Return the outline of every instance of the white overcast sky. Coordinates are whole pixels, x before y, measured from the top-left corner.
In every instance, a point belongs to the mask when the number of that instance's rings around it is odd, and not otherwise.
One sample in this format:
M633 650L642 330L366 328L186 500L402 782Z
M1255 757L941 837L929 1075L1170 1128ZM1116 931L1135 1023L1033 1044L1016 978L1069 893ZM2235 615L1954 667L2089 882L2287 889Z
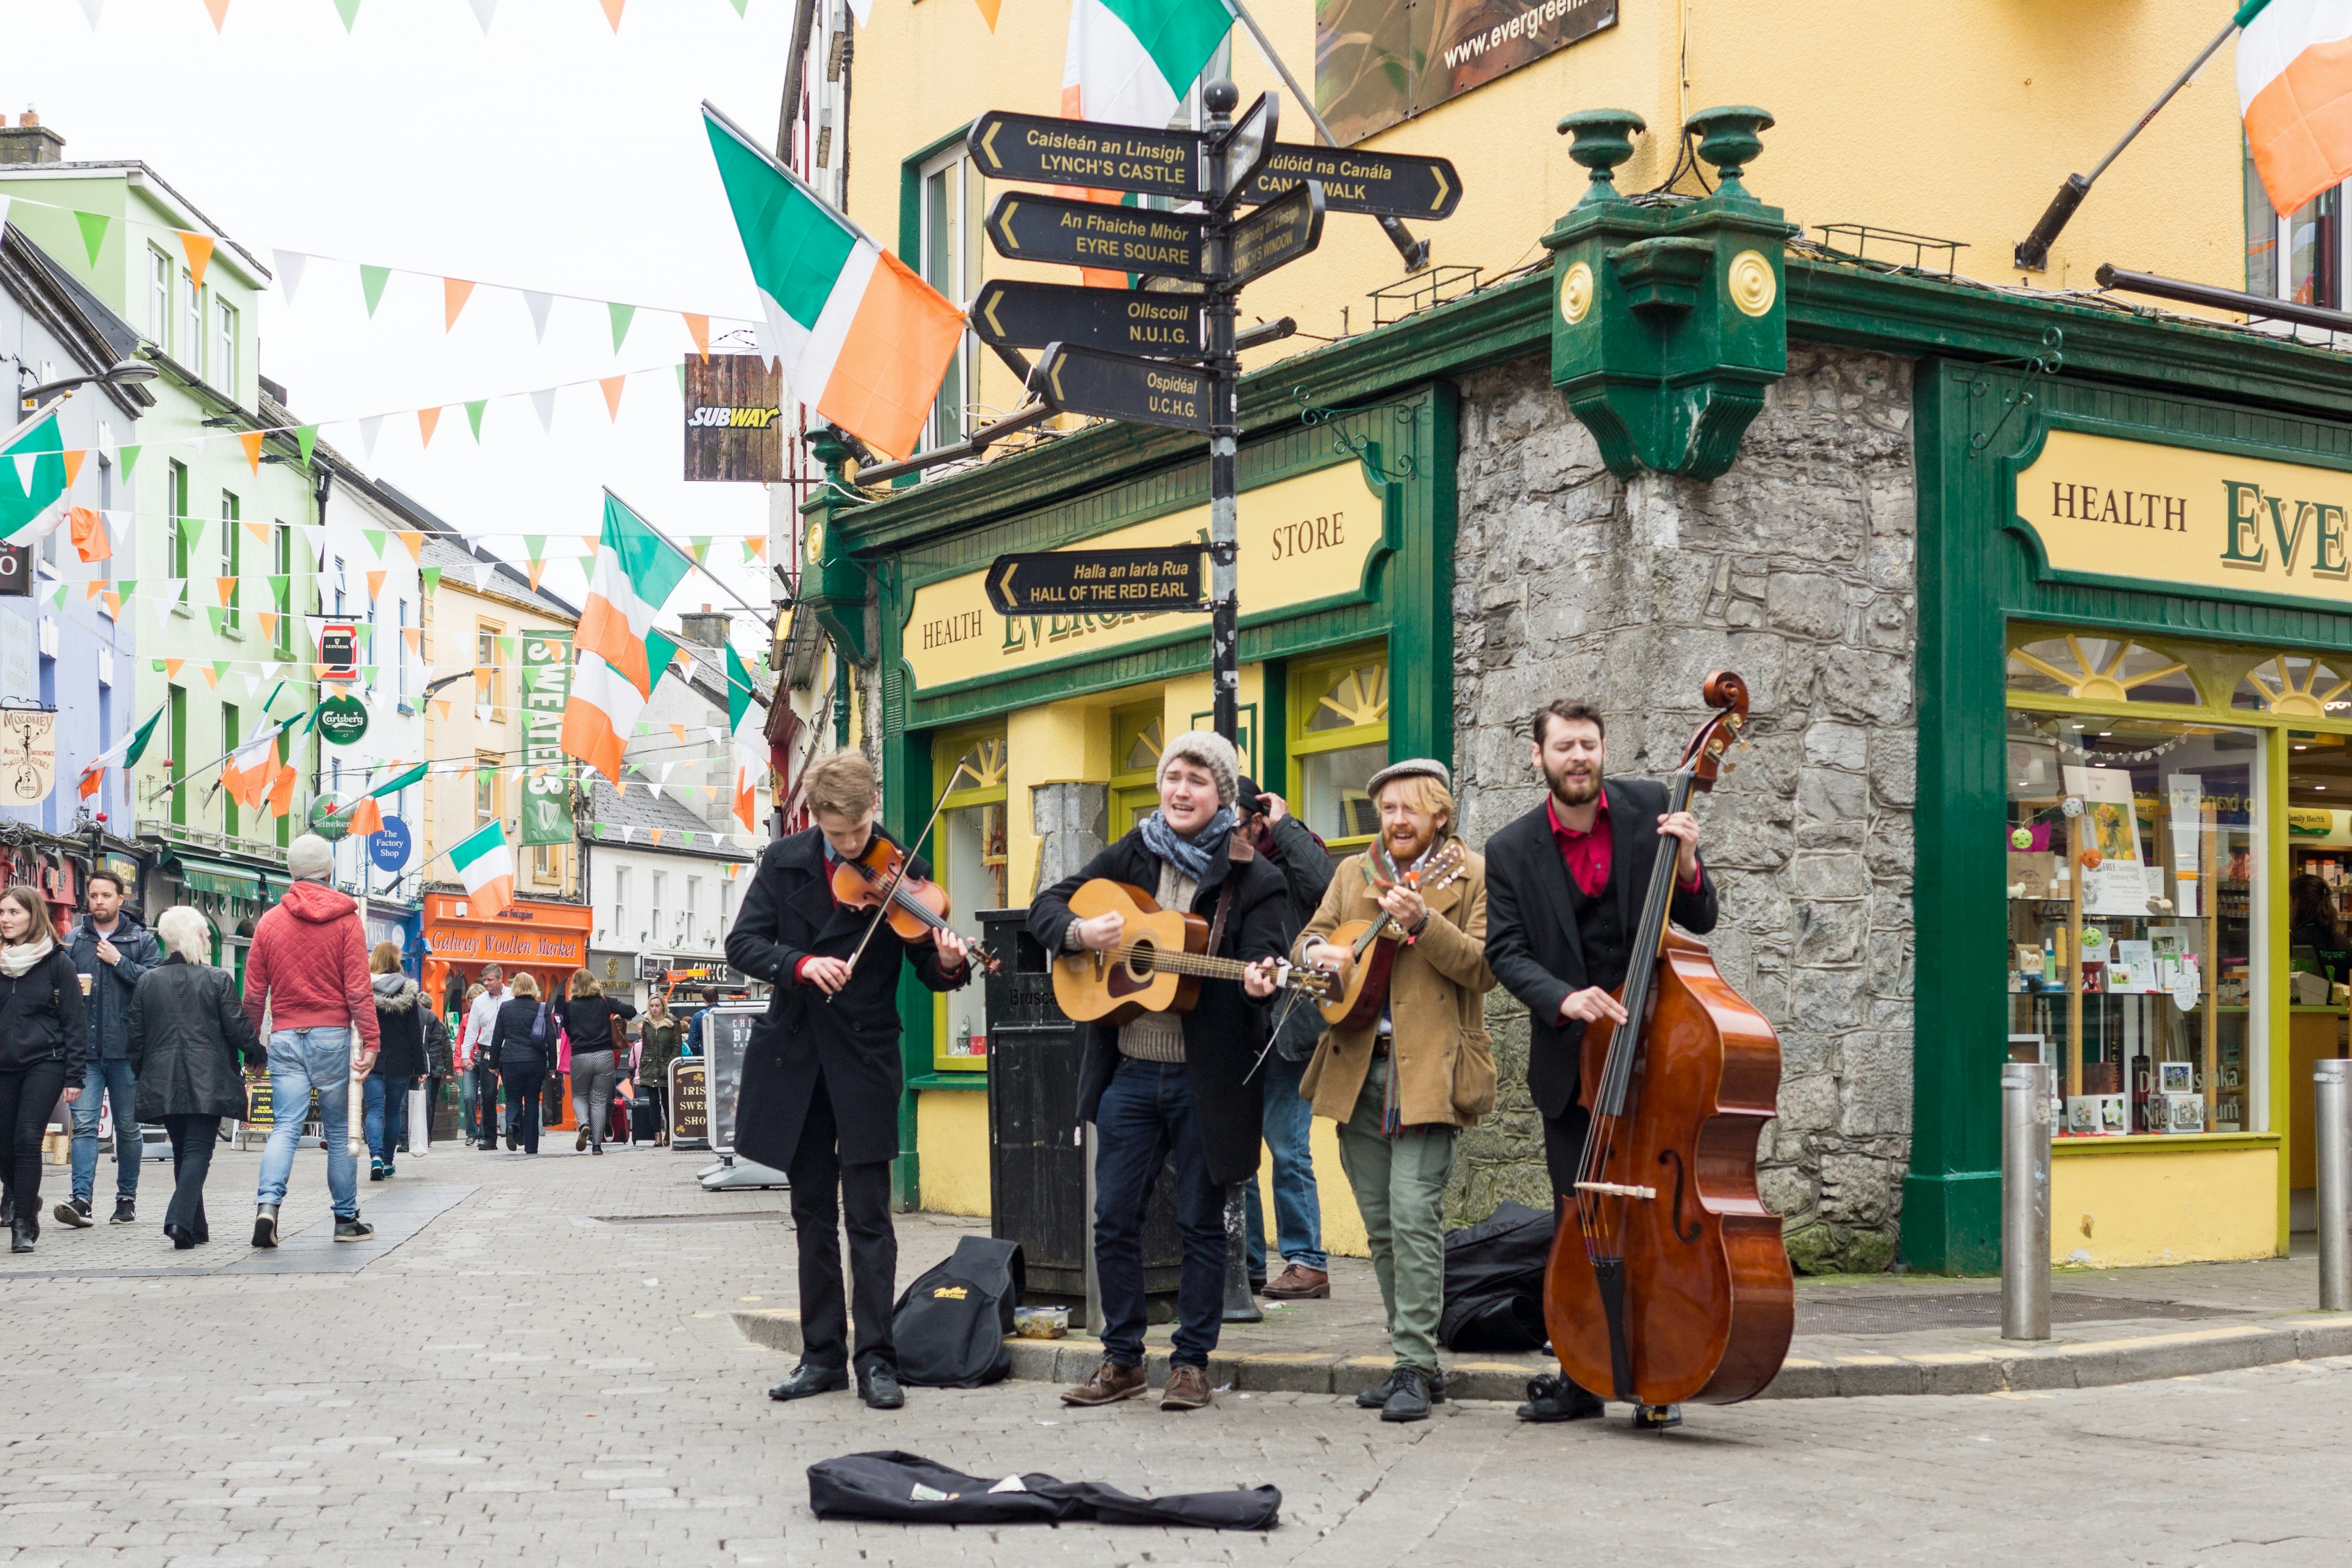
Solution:
M750 319L758 306L697 110L706 97L759 135L772 137L791 26L791 0L751 0L740 18L730 0L629 0L616 37L598 0L499 0L486 37L469 0L362 0L348 37L332 0L233 0L218 35L203 0L106 0L94 27L82 0L0 2L0 107L13 117L29 105L68 141L67 159L142 159L268 266L273 247L352 260L310 262L292 304L273 291L263 321L261 372L288 386L294 409L341 450L465 530L575 536L596 531L607 484L673 536L764 532L764 487L683 482L677 364L691 346L677 310ZM561 391L550 437L525 395L491 403L478 449L458 403L644 369L629 380L615 427L593 383ZM558 299L542 346L521 296L495 283L644 306L616 355L603 306ZM770 597L733 539L720 539L709 558L755 605ZM354 260L436 275L394 274L374 320L366 317ZM453 332L444 335L441 274L480 281ZM583 585L578 564L550 565L547 586L577 603ZM390 411L370 458L346 419ZM408 409L449 404L428 449ZM691 577L672 609L719 595ZM519 561L520 543L493 538L487 547Z

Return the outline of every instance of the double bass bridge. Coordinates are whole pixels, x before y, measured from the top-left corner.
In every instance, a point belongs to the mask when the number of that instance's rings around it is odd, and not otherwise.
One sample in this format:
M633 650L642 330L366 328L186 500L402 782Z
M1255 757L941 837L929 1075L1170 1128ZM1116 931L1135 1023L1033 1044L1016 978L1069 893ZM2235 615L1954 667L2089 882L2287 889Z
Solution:
M1597 1181L1580 1181L1573 1184L1578 1191L1633 1199L1654 1200L1658 1194L1654 1187Z

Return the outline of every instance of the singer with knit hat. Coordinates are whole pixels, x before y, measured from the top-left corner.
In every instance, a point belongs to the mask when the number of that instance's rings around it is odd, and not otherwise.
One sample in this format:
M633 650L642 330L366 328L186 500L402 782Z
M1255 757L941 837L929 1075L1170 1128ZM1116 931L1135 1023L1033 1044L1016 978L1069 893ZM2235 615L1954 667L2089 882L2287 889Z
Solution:
M1254 1174L1260 1153L1267 1002L1276 987L1270 966L1238 984L1205 980L1191 1013L1144 1013L1126 1024L1089 1026L1080 1070L1079 1113L1096 1125L1096 1265L1104 1325L1102 1363L1086 1383L1064 1392L1064 1402L1081 1406L1114 1403L1146 1392L1143 1336L1147 1320L1141 1237L1149 1198L1163 1163L1174 1163L1181 1249L1178 1325L1162 1409L1189 1411L1212 1403L1205 1368L1221 1330L1226 1252L1224 1189ZM1028 930L1048 952L1108 951L1118 945L1124 927L1119 914L1076 918L1068 900L1088 879L1106 879L1146 889L1160 908L1191 910L1217 931L1213 955L1257 963L1284 953L1286 884L1236 831L1240 768L1233 744L1213 732L1190 731L1164 746L1157 773L1160 806L1075 874L1039 892L1029 909Z

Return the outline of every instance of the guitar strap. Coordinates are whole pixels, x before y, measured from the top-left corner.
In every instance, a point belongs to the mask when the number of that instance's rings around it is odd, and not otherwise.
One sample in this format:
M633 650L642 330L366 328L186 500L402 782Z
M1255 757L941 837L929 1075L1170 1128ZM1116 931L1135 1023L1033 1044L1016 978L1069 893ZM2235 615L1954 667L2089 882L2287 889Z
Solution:
M1223 929L1234 895L1235 875L1231 868L1220 890L1208 937L1207 952L1210 956L1218 956ZM1229 842L1229 868L1249 863L1255 858L1255 848L1241 832L1235 831Z

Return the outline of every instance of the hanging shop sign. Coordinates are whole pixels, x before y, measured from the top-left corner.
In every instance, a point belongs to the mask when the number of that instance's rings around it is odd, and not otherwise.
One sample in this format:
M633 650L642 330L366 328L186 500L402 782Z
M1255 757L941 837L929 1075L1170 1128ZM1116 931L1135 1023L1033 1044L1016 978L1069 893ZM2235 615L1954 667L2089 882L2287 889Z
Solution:
M328 621L320 625L319 646L322 679L332 680L354 680L359 675L359 634L356 623L342 621Z
M2035 540L2048 574L2235 597L2256 595L2316 602L2339 611L2352 606L2352 472L2053 428L2015 479L2015 523Z
M32 805L47 799L55 786L57 713L53 710L0 709L0 805Z
M398 872L405 867L413 848L412 836L404 820L396 816L386 816L375 833L369 837L369 856L373 865L385 872Z
M317 710L317 727L322 738L334 745L349 746L366 735L369 725L369 712L364 703L357 697L340 695L322 700Z
M31 597L34 588L34 567L31 548L21 545L0 545L0 596Z
M569 844L577 838L572 811L571 763L560 746L562 717L569 697L572 670L572 633L567 629L532 629L522 636L520 672L523 765L520 842L524 847Z
M1383 536L1383 497L1367 479L1361 464L1347 461L1244 491L1238 497L1239 595L1246 614L1252 618L1356 595ZM1182 614L1110 611L1004 616L997 613L987 589L992 565L917 589L902 637L903 657L918 690L928 691L961 681L997 678L1066 658L1097 656L1109 649L1169 635L1198 635L1198 623ZM1209 535L1210 508L1205 503L1074 543L1076 551L1203 548Z
M1619 0L1492 0L1481 5L1433 5L1407 4L1405 0L1325 0L1316 10L1316 98L1337 141L1346 147L1403 120L1418 115L1618 23Z
M759 354L711 354L685 360L684 479L694 481L770 482L783 479L782 386L780 372Z
M306 815L307 830L331 843L339 842L348 835L352 811L361 797L354 793L330 791L320 791L313 799Z

